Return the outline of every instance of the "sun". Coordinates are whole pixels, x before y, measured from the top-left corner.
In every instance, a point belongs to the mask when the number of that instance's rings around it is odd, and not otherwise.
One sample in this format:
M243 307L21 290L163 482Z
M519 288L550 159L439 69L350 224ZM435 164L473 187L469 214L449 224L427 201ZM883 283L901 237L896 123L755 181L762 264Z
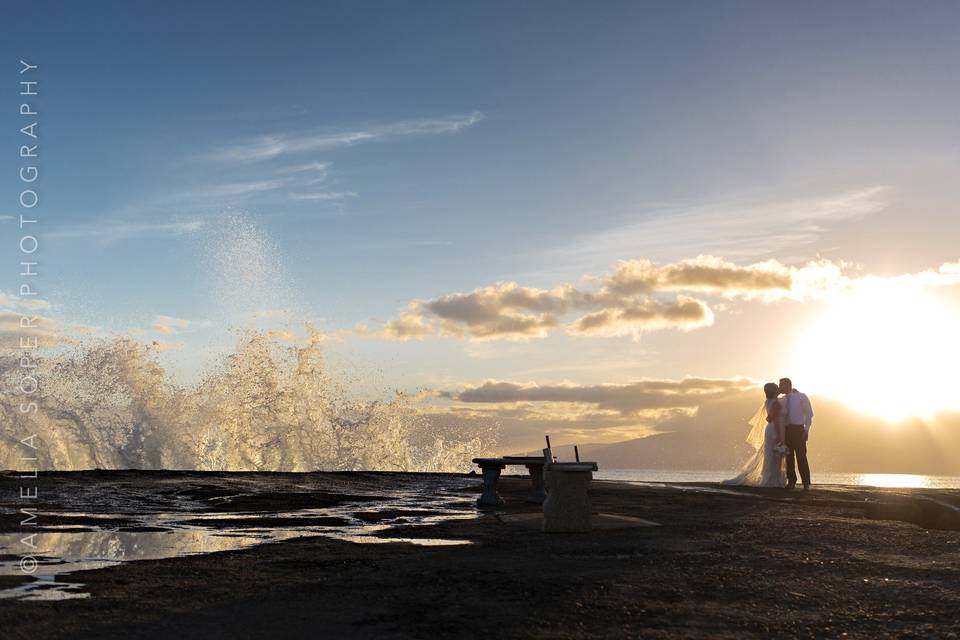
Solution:
M828 302L826 309L797 340L792 362L798 389L835 397L854 409L890 420L895 420L911 416L928 416L939 410L959 408L954 379L960 356L960 341L955 338L960 316L957 310L910 281L875 279L860 283L852 290L839 294Z

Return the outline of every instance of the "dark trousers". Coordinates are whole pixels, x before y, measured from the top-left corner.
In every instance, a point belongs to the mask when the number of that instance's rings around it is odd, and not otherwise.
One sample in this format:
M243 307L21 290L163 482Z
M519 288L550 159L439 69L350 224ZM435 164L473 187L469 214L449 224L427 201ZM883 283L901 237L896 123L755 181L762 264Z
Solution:
M810 485L810 473L807 455L807 435L803 425L787 425L785 433L785 443L788 449L787 456L787 475L789 484L794 485L797 480L797 475L794 458L796 458L796 464L799 468L800 477L804 485Z

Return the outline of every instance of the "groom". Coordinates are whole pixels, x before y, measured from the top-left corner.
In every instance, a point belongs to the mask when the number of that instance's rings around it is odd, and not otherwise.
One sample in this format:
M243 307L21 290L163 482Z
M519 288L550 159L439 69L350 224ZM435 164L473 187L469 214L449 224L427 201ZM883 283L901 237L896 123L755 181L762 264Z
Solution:
M787 489L794 489L797 481L794 458L795 456L804 490L808 490L811 482L809 466L807 456L807 441L812 423L813 413L809 398L803 393L794 389L790 378L782 378L779 382L779 390L784 395L785 429L785 443L788 449L787 456L787 470L788 482Z

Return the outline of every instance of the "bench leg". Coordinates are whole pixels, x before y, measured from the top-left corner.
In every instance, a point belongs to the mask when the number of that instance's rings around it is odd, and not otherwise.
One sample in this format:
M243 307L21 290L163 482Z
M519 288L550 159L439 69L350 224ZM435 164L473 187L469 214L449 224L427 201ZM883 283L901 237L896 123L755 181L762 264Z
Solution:
M481 466L483 479L482 493L477 502L478 506L500 506L504 504L503 499L497 494L497 486L503 466Z
M529 503L539 504L543 504L547 496L544 485L543 474L543 465L532 465L527 467L532 485L532 489L526 501Z

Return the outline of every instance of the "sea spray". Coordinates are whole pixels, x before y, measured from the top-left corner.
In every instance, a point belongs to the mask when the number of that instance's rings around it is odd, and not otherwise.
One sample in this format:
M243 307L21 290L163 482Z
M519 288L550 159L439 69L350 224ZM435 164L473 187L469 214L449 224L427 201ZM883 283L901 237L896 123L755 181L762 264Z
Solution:
M395 393L372 399L353 393L323 365L322 341L317 334L291 346L260 332L244 333L237 348L193 384L176 383L161 365L150 347L127 337L84 341L77 346L37 359L42 384L37 397L39 411L25 415L16 410L18 398L4 390L0 396L0 469L22 468L16 434L36 433L41 442L39 469L75 470L97 468L175 469L273 471L349 470L460 471L469 469L471 456L493 446L495 429L474 424L437 426L417 410L409 395ZM5 390L16 373L16 359L8 356L0 361Z

